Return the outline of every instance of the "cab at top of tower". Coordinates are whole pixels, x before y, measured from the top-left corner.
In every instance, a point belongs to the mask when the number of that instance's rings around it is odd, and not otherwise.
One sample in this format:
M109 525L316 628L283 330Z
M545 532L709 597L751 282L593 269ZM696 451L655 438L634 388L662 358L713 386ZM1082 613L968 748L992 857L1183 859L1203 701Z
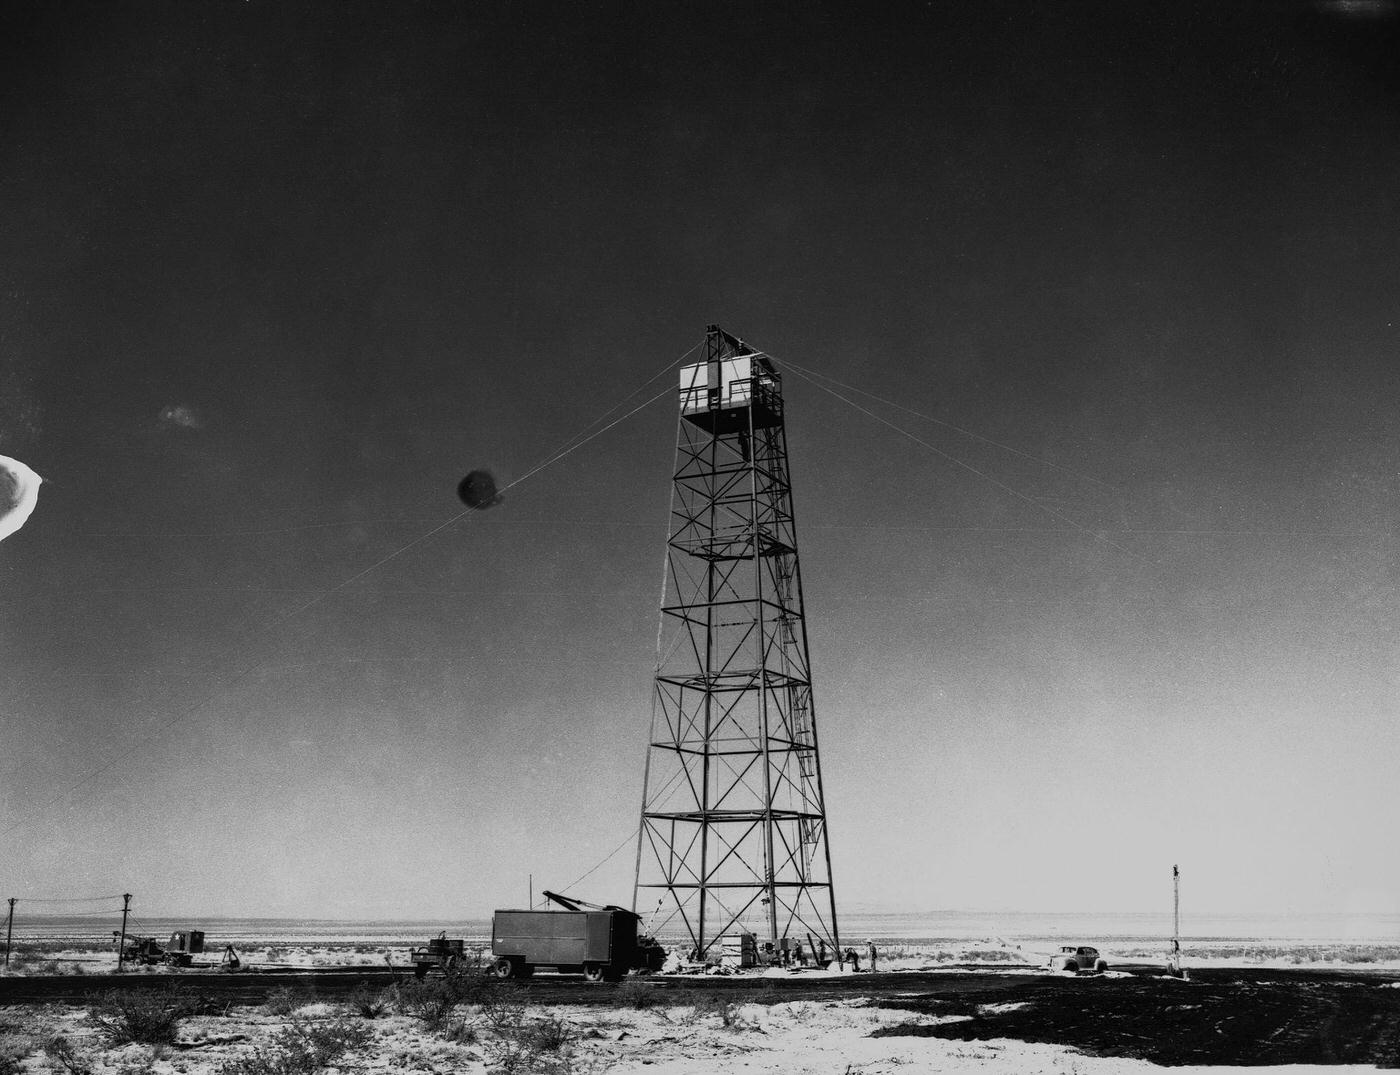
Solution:
M681 367L679 392L681 414L686 420L717 435L750 427L750 419L754 428L775 425L782 421L782 401L780 380L769 358L761 353L751 352L713 357L709 361Z

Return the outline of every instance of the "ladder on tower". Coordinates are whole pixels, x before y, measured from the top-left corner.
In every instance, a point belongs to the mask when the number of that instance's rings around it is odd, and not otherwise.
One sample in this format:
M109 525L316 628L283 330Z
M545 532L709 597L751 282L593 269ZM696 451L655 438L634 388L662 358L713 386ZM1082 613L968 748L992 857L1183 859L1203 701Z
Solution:
M804 684L793 683L788 688L793 737L797 750L801 776L810 779L816 775L811 727L810 687ZM793 574L791 556L781 555L776 558L776 578L779 607L778 625L785 669L790 669L795 663L789 655L798 645L791 608Z

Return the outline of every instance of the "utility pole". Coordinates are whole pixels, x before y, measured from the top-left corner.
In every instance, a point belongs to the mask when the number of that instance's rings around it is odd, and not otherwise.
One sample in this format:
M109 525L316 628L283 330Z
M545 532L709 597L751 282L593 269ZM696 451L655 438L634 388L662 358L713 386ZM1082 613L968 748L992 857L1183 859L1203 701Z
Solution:
M1179 931L1179 868L1174 864L1173 871L1174 901L1173 906L1173 944L1171 973L1176 976L1180 976L1182 972L1181 961Z
M121 973L123 969L124 953L124 945L126 933L130 901L132 897L131 894L123 894L123 899L124 903L122 915L122 923L119 944L117 972Z
M15 903L18 901L12 897L8 899L8 909L6 933L5 961L5 965L8 969L10 962L12 930Z

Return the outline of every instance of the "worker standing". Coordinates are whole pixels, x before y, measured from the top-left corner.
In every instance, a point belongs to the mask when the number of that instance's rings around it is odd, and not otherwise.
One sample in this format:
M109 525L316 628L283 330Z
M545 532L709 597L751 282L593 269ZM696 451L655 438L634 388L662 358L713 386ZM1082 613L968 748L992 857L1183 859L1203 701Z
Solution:
M874 973L877 969L877 952L873 940L868 940L867 944L868 954L869 971Z

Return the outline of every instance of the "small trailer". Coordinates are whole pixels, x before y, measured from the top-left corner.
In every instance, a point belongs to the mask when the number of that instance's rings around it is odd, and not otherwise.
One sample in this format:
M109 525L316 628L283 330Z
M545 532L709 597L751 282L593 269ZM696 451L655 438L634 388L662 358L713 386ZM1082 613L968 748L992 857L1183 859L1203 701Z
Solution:
M559 910L497 910L493 917L492 951L494 972L500 978L529 977L537 968L548 968L563 973L582 973L589 981L618 980L632 970L657 970L664 959L664 952L654 939L638 933L640 915L619 907L588 904L546 891L545 896L565 909Z
M425 947L410 949L410 958L415 976L419 978L424 978L430 969L439 969L449 974L464 966L465 950L465 943L463 939L448 939L444 930L438 937L430 939Z

